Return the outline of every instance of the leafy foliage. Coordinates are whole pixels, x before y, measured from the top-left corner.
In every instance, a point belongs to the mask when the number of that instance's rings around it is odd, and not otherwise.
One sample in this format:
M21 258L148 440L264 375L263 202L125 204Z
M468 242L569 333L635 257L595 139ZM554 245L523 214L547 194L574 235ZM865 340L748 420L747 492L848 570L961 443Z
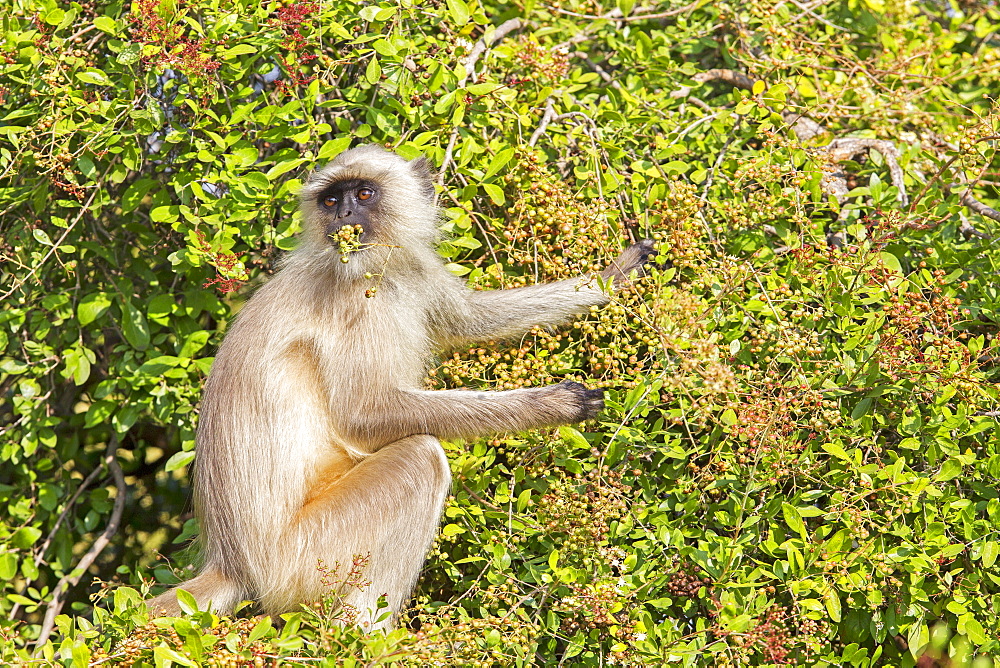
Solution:
M948 655L956 665L994 666L1000 653L1000 433L997 428L1000 130L997 8L990 3L748 2L600 6L583 0L511 5L475 0L389 3L216 0L12 1L3 21L0 139L0 295L0 518L0 661L84 665L94 660L141 665L344 664L563 665L912 665ZM613 304L559 331L537 330L516 342L490 342L442 360L427 382L434 387L517 388L570 377L606 388L609 408L595 424L447 445L456 481L406 628L371 638L344 627L334 598L283 619L220 619L191 607L185 618L148 621L141 601L153 579L167 583L190 556L178 550L195 531L187 495L199 393L215 347L240 305L294 243L297 191L310 168L363 141L389 144L405 156L427 155L442 169L443 257L476 288L511 287L593 271L630 238L654 237L661 267L616 295Z

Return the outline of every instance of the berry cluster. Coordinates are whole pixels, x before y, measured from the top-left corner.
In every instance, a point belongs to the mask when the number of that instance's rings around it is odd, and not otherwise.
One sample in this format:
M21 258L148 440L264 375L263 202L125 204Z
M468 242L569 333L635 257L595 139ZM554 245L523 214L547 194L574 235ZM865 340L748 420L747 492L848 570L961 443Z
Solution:
M632 491L628 485L622 482L622 473L598 465L586 473L570 477L561 472L550 481L548 490L539 500L536 515L546 534L556 536L560 549L560 560L579 565L587 569L610 566L619 568L624 555L621 549L609 544L611 528L627 514Z
M204 283L202 287L209 287L215 285L220 292L224 294L236 291L242 284L248 280L249 276L244 265L234 253L225 251L215 250L207 240L205 234L199 230L195 230L196 237L192 246L195 251L207 259L216 269L216 276Z
M561 81L566 75L569 69L569 50L565 46L547 47L540 45L534 34L525 34L520 37L513 55L517 70L523 74L523 78L532 80L545 84Z
M365 229L360 225L344 225L336 232L329 236L336 244L338 250L341 255L340 261L343 263L348 263L350 254L361 249L362 245L360 239Z
M304 53L312 39L312 35L304 34L307 29L311 29L319 9L319 3L307 1L293 1L279 8L275 17L271 19L271 24L284 32L285 38L282 44L284 51L282 57L288 79L278 79L275 84L277 90L282 90L289 86L306 86L317 77L305 73L304 68L309 62L317 59L317 54Z
M615 288L611 303L575 321L567 329L545 330L538 327L524 336L515 350L493 343L454 353L430 374L434 386L461 386L487 383L507 390L542 384L567 376L605 387L637 384L641 375L664 368L657 325L649 312L649 300L655 297L650 279L643 278ZM516 156L516 164L505 181L517 197L496 237L489 239L497 257L505 259L506 265L523 268L517 275L509 275L500 264L490 266L473 280L473 286L487 289L518 287L538 282L567 279L594 274L605 268L624 243L618 240L616 212L605 200L587 198L573 193L567 183L552 173L536 152L523 148ZM650 223L658 224L660 213Z
M132 25L132 37L135 42L156 47L155 54L142 56L142 62L149 67L163 68L175 68L189 77L211 75L221 67L221 63L205 53L206 47L210 45L210 41L200 37L186 37L181 21L167 20L168 10L162 7L160 0L137 0L134 5L135 9L129 20Z
M217 639L214 643L204 642L205 650L202 665L218 668L260 668L276 666L275 649L268 639L249 640L250 635L260 620L252 617L243 619L223 618L209 628L195 629L195 633L207 634ZM154 648L162 647L185 654L185 639L171 626L160 625L151 621L139 627L108 650L98 645L91 654L90 665L112 665L128 668L153 665Z

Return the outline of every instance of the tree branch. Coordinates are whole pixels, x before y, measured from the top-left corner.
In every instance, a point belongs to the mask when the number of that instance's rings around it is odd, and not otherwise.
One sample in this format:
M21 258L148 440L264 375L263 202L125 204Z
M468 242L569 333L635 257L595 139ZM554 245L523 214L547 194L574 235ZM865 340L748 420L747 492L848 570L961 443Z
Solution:
M73 570L61 578L54 588L52 598L48 605L35 647L36 655L51 635L54 625L55 618L61 611L69 588L75 586L118 531L124 507L127 489L123 473L116 456L118 438L113 433L108 442L104 463L110 470L114 479L117 493L112 513L103 533L96 539L91 547L81 558Z
M485 38L477 41L470 52L462 63L465 73L458 83L459 88L465 86L470 77L474 79L475 67L478 61L488 48L498 42L511 32L519 29L524 25L519 18L513 18L505 22L496 28L490 36L488 42Z
M960 198L960 203L967 207L972 211L995 221L1000 222L1000 212L984 204L973 197L971 193L971 188L966 188ZM988 236L981 233L978 234L982 236Z

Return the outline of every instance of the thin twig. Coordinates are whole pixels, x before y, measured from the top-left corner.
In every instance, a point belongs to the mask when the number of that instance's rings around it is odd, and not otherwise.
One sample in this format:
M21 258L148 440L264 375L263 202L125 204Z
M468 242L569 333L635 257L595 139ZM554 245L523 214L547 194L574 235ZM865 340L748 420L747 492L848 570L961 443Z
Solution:
M621 84L610 75L601 65L590 59L586 52L578 51L573 54L574 56L582 60L610 86L617 89L621 89Z
M457 126L452 131L441 166L438 173L438 185L444 185L446 171L453 159L453 152L459 131Z
M539 139L545 132L547 127L556 115L555 113L552 99L551 98L546 101L545 109L539 124L529 140L528 145L534 147Z
M503 23L492 32L488 41L484 38L477 41L468 55L462 62L464 74L457 84L458 89L463 88L475 72L476 64L487 49L505 37L509 33L522 27L523 23L517 17ZM445 174L453 159L453 153L459 130L456 126L452 131L443 161L440 167L438 177L438 184L443 185L445 181Z
M983 239L987 239L991 238L989 234L982 232L973 225L964 214L960 214L960 222L959 232L967 237L972 236Z
M40 565L55 535L72 510L77 499L93 482L105 468L103 460L77 487L65 506L42 545L37 549L33 560L36 567ZM12 608L9 614L10 618L15 618L20 608L20 603L16 603ZM32 584L33 580L27 580L24 587L25 590Z
M52 632L56 616L60 613L65 602L65 595L71 587L75 586L118 531L125 504L127 490L123 472L117 460L118 435L113 434L109 439L104 459L104 463L111 471L116 487L116 497L112 513L103 533L96 539L89 550L82 556L73 570L61 578L54 588L52 598L49 603L35 645L36 655L45 644Z
M747 90L752 90L754 81L751 77L744 73L735 70L727 69L720 69L716 68L707 70L697 74L691 78L698 83L705 83L718 80L731 85L735 87Z
M465 73L458 83L459 88L464 87L469 78L473 76L475 72L475 67L481 57L489 47L495 44L511 32L520 28L524 25L519 18L513 18L505 22L496 28L491 35L488 43L484 38L477 41L468 55L462 63Z
M104 175L102 175L102 179L98 180L93 187L90 196L71 223L67 226L62 234L56 242L50 247L48 251L39 262L33 264L28 274L14 284L7 292L0 296L0 300L4 300L24 285L47 261L75 227L89 209L97 193L102 190L102 180Z
M848 33L853 32L849 29L835 24L817 14L810 8L800 3L796 0L787 0L798 8L804 13L826 25L835 29L836 30ZM801 16L793 20L791 23L795 23Z
M710 170L706 179L702 194L702 200L707 199L708 193L713 183L715 174L726 154L729 147L737 137L737 132L742 122L743 118L741 115L734 124L729 137L724 144L716 160Z
M655 11L656 7L651 7L634 9L628 16L624 16L621 10L617 8L603 15L589 15L570 11L555 7L546 7L551 11L561 14L589 20L607 20L628 21L651 20L667 18L685 13L695 8L701 4L701 0L696 1L682 7L659 13L642 13Z

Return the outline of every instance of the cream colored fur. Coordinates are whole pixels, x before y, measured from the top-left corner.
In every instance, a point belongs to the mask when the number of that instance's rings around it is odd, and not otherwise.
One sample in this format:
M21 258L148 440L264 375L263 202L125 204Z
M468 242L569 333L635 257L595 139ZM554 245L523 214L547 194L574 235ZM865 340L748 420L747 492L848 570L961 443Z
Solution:
M472 291L446 270L435 250L438 216L426 161L408 161L373 145L346 152L312 176L301 192L304 231L299 248L288 256L278 274L249 300L226 335L204 389L197 438L195 504L201 527L200 547L204 565L197 577L179 586L192 593L199 604L227 614L239 600L256 599L265 612L278 615L325 594L318 561L343 575L356 555L371 556L364 576L373 583L363 591L348 587L339 593L361 612L358 622L369 628L391 628L393 619L373 619L377 598L384 593L393 616L406 604L436 530L450 483L449 465L438 441L578 421L594 415L603 405L599 394L574 383L503 392L422 390L428 361L435 350L471 341L516 336L536 325L556 325L608 299L591 278L502 291ZM353 253L345 265L318 223L317 197L330 183L361 177L377 184L383 196L373 216L377 244ZM650 251L648 242L630 247L603 276L618 279L643 263ZM148 602L154 613L179 614L174 589ZM366 272L384 275L375 297L365 298Z

